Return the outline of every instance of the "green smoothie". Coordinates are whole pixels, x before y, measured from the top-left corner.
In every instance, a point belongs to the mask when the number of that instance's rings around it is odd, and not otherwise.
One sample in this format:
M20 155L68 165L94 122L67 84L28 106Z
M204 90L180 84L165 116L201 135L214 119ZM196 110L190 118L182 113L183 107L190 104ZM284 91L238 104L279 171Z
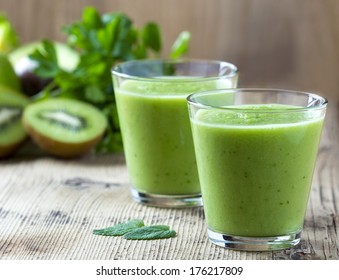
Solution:
M286 109L284 105L267 105L237 106L235 111L217 110L200 110L192 121L192 125L205 213L208 226L212 231L230 235L254 237L275 236L298 232L302 229L312 178L323 122L323 117L315 119L311 114L294 112L281 114L271 114L269 110ZM251 113L240 112L239 108L248 109ZM257 109L263 112L256 114L252 112Z
M190 93L200 90L207 90L225 86L224 82L230 84L230 80L220 81L207 81L201 82L197 80L187 81L183 78L170 78L166 82L163 77L158 80L154 78L148 82L146 81L126 80L115 91L119 117L124 145L127 166L131 182L134 188L140 192L165 195L183 195L200 193L200 186L198 176L186 98Z

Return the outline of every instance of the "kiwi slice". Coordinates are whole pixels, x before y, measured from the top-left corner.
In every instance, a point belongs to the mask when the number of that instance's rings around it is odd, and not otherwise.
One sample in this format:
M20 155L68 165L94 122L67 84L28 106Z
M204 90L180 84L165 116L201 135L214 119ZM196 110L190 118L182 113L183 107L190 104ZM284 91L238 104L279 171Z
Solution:
M91 150L101 139L107 127L107 121L105 116L97 108L90 104L77 100L61 98L55 98L31 104L25 108L23 116L23 124L33 140L40 148L55 156L66 158L82 156Z
M1 85L0 86L0 158L6 157L16 152L21 145L27 138L27 134L22 124L21 119L22 113L25 106L29 103L29 98L20 93Z

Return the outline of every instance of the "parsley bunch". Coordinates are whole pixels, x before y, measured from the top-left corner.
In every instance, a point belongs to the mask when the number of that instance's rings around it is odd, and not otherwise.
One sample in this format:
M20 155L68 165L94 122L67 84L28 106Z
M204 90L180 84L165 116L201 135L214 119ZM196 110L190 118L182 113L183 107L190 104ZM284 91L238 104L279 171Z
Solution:
M101 15L94 7L88 7L83 10L82 19L61 29L66 33L68 44L79 53L79 64L71 71L64 70L59 65L54 44L50 41L44 40L42 49L37 50L31 54L30 58L36 61L38 65L35 72L38 76L53 80L35 97L39 99L50 98L57 96L78 99L90 103L100 109L107 118L109 126L105 136L96 148L99 153L110 153L122 150L122 143L111 75L111 69L116 63L134 59L143 59L151 57L159 57L162 49L162 40L159 26L154 22L147 23L141 28L136 28L130 18L122 13L109 13ZM176 39L171 50L170 57L177 58L187 52L190 34L184 30Z

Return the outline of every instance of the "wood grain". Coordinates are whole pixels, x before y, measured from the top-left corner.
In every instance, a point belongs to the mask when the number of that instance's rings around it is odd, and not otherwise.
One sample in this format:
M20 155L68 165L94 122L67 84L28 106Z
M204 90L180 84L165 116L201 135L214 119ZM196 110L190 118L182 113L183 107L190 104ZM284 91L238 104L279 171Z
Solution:
M228 250L212 245L207 239L202 208L190 209L164 209L147 207L134 203L130 197L128 176L122 155L104 156L99 157L90 155L81 159L64 161L35 153L29 144L14 158L0 161L0 259L240 259L339 259L339 178L339 51L339 0L304 0L296 1L244 0L240 1L224 0L136 0L74 0L70 1L28 0L0 0L0 10L8 15L19 32L22 43L47 38L63 41L65 37L60 31L61 26L80 18L83 6L96 5L101 12L116 11L126 12L139 26L150 20L156 21L161 25L164 36L164 57L169 51L169 47L179 32L186 29L193 33L189 57L227 60L236 64L240 69L240 86L278 87L318 92L327 97L330 101L323 136L301 243L293 249L275 252L241 252ZM178 237L165 240L145 241L129 241L119 238L111 238L93 235L91 230L121 222L131 218L142 218L147 223L166 223L178 232Z

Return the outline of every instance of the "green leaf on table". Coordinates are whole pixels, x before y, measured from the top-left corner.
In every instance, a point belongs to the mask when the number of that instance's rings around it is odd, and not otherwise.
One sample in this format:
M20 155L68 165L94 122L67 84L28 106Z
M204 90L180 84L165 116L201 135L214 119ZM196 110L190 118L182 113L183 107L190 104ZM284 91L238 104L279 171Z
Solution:
M97 235L110 236L121 236L129 232L141 227L144 227L144 223L142 220L136 219L134 219L129 221L115 225L116 226L100 229L95 229L93 230L93 234Z
M163 225L155 225L151 226L147 226L138 228L131 231L123 235L124 238L130 240L146 240L161 239L170 238L176 236L176 232L174 230L170 230L169 226Z

